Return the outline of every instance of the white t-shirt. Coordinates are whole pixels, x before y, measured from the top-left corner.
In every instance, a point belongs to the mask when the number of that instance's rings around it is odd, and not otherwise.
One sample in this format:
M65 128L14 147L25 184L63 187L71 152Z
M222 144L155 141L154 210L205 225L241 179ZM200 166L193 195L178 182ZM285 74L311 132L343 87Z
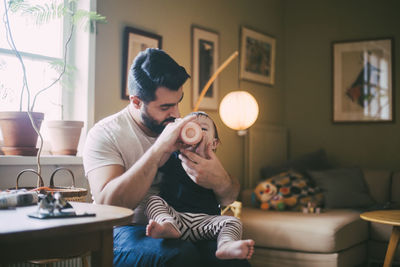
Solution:
M117 113L105 118L94 125L94 126L89 132L85 143L85 147L83 153L83 162L86 176L91 170L108 165L117 164L123 166L126 170L136 163L140 158L151 146L155 142L156 138L147 136L140 128L134 120L129 112L129 105L126 108ZM140 224L147 224L147 219L144 213L144 206L149 196L159 193L160 174L158 173L145 197L134 211L133 223Z

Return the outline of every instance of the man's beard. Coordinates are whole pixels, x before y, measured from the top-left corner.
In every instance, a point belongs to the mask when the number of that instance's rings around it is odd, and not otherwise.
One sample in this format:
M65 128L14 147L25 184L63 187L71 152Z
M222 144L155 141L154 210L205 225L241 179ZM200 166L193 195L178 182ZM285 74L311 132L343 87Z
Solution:
M164 120L160 123L159 123L152 117L148 114L148 111L146 105L144 108L144 112L141 113L141 118L145 126L150 130L155 133L159 135L163 131L167 124L167 122L174 122L175 120L175 118L174 117L170 117Z

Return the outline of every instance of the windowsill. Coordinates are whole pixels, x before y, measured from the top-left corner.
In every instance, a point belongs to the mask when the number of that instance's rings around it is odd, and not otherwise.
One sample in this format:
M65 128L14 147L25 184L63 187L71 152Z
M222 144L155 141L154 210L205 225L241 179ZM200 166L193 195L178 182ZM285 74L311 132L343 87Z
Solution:
M73 156L49 155L45 155L40 157L40 161L41 165L82 165L83 161L81 156ZM0 155L0 166L9 165L36 165L37 163L36 157L32 156L10 156Z

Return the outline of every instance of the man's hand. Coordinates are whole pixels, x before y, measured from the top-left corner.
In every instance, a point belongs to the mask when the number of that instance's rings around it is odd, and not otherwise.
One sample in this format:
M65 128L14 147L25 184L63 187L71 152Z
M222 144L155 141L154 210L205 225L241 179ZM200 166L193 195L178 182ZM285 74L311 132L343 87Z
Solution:
M233 202L236 198L239 191L239 184L237 180L232 178L225 170L216 155L212 150L212 144L208 143L205 158L193 152L183 149L180 150L181 154L179 156L182 162L182 166L190 178L197 184L203 187L214 191L219 200L220 204L227 205Z
M183 127L186 123L195 119L197 117L194 115L191 116L187 116L182 119L176 119L174 123L169 123L157 139L152 148L156 151L163 154L159 163L158 164L159 167L163 165L168 159L171 153L185 146L179 139L180 132Z

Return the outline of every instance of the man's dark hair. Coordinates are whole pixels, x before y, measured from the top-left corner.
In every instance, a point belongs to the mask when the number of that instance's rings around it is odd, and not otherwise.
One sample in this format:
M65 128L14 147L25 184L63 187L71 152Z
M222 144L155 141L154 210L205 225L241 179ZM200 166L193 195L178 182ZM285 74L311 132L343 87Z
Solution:
M155 93L158 87L165 87L176 92L181 87L190 76L186 71L184 67L181 66L162 50L152 48L148 48L138 54L130 68L128 78L128 84L129 94L137 96L146 103L155 100Z

